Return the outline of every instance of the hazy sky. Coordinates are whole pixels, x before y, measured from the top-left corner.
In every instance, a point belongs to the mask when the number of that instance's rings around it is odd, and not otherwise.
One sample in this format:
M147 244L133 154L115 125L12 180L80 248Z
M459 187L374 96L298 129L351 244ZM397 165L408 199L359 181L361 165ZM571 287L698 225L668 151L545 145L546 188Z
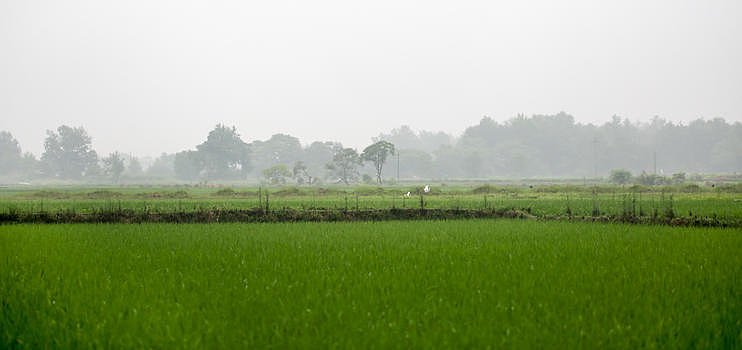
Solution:
M236 126L246 142L283 132L296 136L305 143L315 140L336 140L355 147L365 146L371 137L404 124L420 129L458 133L487 115L501 122L521 112L527 115L568 112L582 122L603 123L616 114L635 120L647 120L656 114L675 121L719 117L732 121L742 121L742 0L504 1L312 1L0 0L0 130L12 131L25 151L41 154L46 130L63 124L86 127L100 155L116 150L143 156L194 148L218 122Z

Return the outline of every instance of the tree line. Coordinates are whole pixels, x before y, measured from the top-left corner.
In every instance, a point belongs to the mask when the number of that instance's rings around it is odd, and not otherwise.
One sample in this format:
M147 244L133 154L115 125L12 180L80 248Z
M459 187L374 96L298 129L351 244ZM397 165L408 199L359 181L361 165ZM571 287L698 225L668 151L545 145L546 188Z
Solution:
M387 160L396 152L394 145L386 141L376 141L359 153L354 148L346 148L336 142L314 142L309 147L303 148L298 139L289 135L277 134L265 141L244 142L235 127L218 124L208 135L205 141L191 150L186 150L172 154L161 154L145 172L137 158L116 151L100 158L92 146L92 138L83 127L60 126L54 131L48 131L44 143L44 152L38 161L30 152L23 154L17 140L7 131L0 132L0 177L20 179L49 179L103 181L119 183L123 174L136 177L140 180L153 177L193 182L206 182L214 180L245 180L258 174L271 184L285 184L289 180L301 184L313 185L327 181L349 185L362 179L368 183L383 183L382 171ZM366 174L362 177L361 171L373 168L375 179ZM290 171L286 164L292 165Z
M676 123L657 117L647 123L634 123L616 116L602 125L577 123L571 115L560 113L553 115L518 116L501 123L486 117L457 137L441 132L414 131L406 125L373 138L371 145L360 151L337 142L317 141L303 147L297 137L278 133L267 140L244 141L235 128L219 124L209 132L205 140L192 149L159 156L144 170L138 158L121 152L99 156L92 146L92 138L83 127L63 126L47 131L43 154L38 158L29 153L23 153L16 139L7 131L0 132L0 179L23 181L27 179L62 179L97 182L108 181L116 183L124 178L144 180L197 181L261 179L272 184L296 183L310 185L324 183L383 183L397 178L429 178L608 177L612 171L619 169L638 174L648 174L641 181L652 182L650 175L689 173L734 173L742 170L742 123L728 123L720 118L709 120L699 119L686 124Z

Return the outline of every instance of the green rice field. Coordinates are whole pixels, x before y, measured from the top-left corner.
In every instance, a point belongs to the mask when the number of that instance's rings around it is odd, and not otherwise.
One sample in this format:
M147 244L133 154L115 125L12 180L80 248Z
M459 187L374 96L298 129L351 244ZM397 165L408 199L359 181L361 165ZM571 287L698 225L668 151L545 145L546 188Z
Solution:
M572 348L700 348L727 349L742 348L742 232L738 229L704 228L501 219L495 220L409 221L340 223L218 224L142 224L0 225L0 348L159 348L305 348L338 349L369 348Z

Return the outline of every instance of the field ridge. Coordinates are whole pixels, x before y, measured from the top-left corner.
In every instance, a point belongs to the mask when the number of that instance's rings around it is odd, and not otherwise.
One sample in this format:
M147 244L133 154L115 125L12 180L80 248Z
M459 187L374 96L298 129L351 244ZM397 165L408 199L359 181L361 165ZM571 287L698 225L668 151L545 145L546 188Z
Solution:
M237 222L249 223L254 222L344 222L367 221L434 220L476 219L494 219L499 218L573 221L606 222L679 226L718 227L742 228L742 219L699 216L680 216L668 215L642 216L629 214L568 215L534 215L529 208L481 208L477 209L413 208L359 209L331 209L327 208L301 209L286 208L274 209L257 208L249 209L233 209L211 208L197 211L157 211L126 209L101 209L87 214L69 210L31 212L23 211L8 211L0 214L0 224L40 223L51 224L78 223L202 223Z

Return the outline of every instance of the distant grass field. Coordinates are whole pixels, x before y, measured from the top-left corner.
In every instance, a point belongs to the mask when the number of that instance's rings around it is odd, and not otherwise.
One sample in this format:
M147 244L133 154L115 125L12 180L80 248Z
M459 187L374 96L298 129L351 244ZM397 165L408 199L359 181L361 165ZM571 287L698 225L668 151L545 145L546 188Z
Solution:
M102 210L132 210L140 212L196 212L213 209L228 210L250 209L267 205L274 209L291 208L297 210L320 209L361 209L420 208L420 186L414 187L369 187L331 188L295 187L260 189L256 188L157 188L72 188L0 189L0 213L17 212L27 213L69 211L77 213L90 213ZM424 206L429 209L464 209L497 208L525 210L539 217L561 215L590 216L630 214L639 217L663 216L686 217L712 217L736 225L742 222L742 192L742 186L728 185L724 191L691 186L645 187L626 187L604 186L600 187L554 186L529 188L484 186L472 187L437 187L423 196Z
M742 347L742 240L740 230L506 220L474 220L427 222L175 225L171 224L112 225L0 225L0 348L531 348L705 348L726 349Z

